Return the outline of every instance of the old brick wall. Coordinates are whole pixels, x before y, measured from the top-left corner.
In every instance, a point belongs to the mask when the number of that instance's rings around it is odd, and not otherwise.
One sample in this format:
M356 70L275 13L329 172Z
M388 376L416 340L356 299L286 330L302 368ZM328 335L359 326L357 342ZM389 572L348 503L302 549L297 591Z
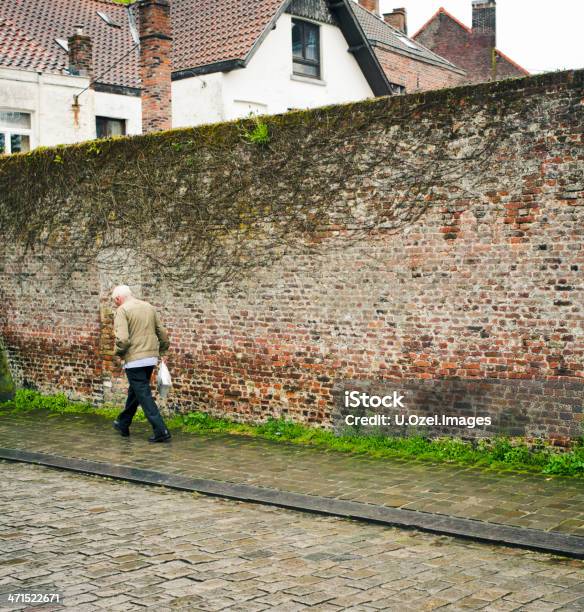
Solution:
M50 261L32 261L24 272L8 256L0 268L1 313L0 328L15 381L47 391L63 390L98 401L119 399L125 385L111 352L111 306L107 295L115 283L125 282L158 307L173 340L168 362L176 384L169 404L177 410L202 410L251 422L278 415L328 427L341 418L343 390L405 391L408 413L492 416L494 425L469 431L453 427L428 432L476 436L499 432L561 439L580 435L584 394L584 239L584 175L583 132L584 72L579 71L378 100L267 119L276 151L280 137L296 133L301 118L310 125L311 141L297 149L308 178L323 158L328 118L342 111L349 120L349 130L369 113L381 112L382 119L369 129L353 134L360 160L379 161L359 183L346 182L342 197L359 209L388 200L402 167L438 150L437 165L450 156L453 161L441 175L420 174L420 181L434 180L437 188L428 195L428 209L417 219L405 221L396 233L380 227L361 240L350 240L350 227L326 238L320 251L287 256L207 295L141 273L139 260L125 270L103 273L91 266L76 273L73 290L59 287ZM274 191L304 180L283 171L273 183ZM392 147L403 152L403 163L384 163L384 154ZM194 138L202 127L173 135ZM338 149L339 165L347 151ZM225 173L226 190L232 179Z
M24 273L16 264L15 257L3 257L0 268L3 280L0 290L2 299L1 332L9 358L9 364L17 387L37 388L48 393L60 390L75 398L87 398L98 402L103 400L103 358L100 354L100 307L99 280L94 270L82 269L77 272L70 287L62 287L57 279L57 271L50 261L32 260Z

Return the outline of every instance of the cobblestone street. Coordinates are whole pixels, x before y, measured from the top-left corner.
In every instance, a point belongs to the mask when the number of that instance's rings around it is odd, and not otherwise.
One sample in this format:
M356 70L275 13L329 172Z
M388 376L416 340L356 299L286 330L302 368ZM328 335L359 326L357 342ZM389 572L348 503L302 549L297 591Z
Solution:
M311 607L316 610L534 610L582 610L584 606L584 566L582 562L526 551L266 507L64 472L36 466L1 462L0 537L0 589L3 609L27 609L7 602L8 593L59 592L65 609L86 610L186 609L191 610L296 610ZM43 611L60 607L45 605Z

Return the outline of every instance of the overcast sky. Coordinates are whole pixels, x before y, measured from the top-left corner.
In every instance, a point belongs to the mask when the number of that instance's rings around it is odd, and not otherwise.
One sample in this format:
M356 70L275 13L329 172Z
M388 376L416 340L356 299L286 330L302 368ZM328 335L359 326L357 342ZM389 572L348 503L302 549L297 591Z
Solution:
M571 68L584 68L584 0L497 0L497 48L531 72L540 72ZM472 22L471 0L380 0L380 13L388 12L397 7L407 8L408 24L408 33L412 35L442 6L454 16L470 27Z

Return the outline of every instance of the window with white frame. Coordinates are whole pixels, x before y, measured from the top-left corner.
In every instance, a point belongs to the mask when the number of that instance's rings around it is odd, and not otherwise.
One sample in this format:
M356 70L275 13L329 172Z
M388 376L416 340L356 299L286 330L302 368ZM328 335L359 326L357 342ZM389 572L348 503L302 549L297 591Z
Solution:
M0 154L7 154L27 152L31 150L31 113L8 110L0 110Z

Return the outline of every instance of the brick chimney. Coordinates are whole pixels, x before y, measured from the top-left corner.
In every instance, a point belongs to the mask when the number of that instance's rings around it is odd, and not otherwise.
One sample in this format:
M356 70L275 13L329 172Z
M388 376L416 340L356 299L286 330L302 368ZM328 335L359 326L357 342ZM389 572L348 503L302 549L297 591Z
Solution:
M407 35L407 13L405 8L398 8L389 13L384 13L383 16L385 22Z
M473 0L472 5L472 25L473 33L485 38L490 47L496 47L496 0Z
M92 74L92 42L90 37L83 34L83 25L75 25L75 34L68 37L68 53L69 71L71 75L88 76L91 80Z
M140 71L142 82L142 133L171 129L171 79L172 63L171 58L172 44L169 0L140 0L138 5L139 9L140 43Z
M379 4L379 0L358 0L358 2L361 6L377 15L380 15Z

